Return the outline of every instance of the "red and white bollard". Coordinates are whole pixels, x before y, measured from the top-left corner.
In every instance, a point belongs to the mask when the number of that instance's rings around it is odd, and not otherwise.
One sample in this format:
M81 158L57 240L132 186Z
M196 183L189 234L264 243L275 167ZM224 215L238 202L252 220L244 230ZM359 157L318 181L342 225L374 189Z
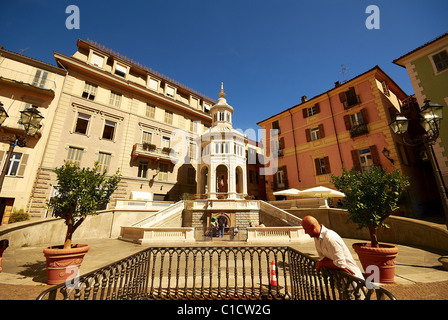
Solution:
M272 260L271 265L271 272L270 285L276 287L277 287L278 283L277 284L276 269L274 260Z

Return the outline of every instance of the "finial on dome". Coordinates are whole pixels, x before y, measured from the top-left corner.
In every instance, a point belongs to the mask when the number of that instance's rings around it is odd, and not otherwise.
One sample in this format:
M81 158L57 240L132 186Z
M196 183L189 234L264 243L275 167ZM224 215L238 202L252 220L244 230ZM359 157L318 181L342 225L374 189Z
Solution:
M217 95L221 98L223 98L227 95L224 93L223 86L223 81L221 84L221 90L219 94Z

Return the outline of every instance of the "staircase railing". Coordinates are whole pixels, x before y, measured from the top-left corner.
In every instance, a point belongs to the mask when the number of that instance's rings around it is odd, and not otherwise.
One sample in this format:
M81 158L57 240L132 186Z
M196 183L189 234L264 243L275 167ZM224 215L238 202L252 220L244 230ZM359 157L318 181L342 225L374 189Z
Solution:
M307 255L288 247L172 247L156 248L149 248L109 265L74 279L69 282L47 289L40 294L37 299L98 300L221 300L225 299L246 300L330 300L395 299L393 295L382 288L371 286L363 280L343 272L324 268L317 274L315 267L316 260ZM272 278L274 267L276 279Z

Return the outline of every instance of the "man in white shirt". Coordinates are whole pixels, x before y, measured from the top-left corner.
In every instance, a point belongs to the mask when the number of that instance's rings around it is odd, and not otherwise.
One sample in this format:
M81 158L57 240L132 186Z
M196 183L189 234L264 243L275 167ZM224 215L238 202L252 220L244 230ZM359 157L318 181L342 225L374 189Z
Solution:
M320 259L316 264L316 269L319 273L320 267L326 267L336 269L340 269L359 278L364 279L363 274L356 264L349 250L340 236L335 232L322 225L312 216L305 216L302 221L302 225L305 231L310 237L314 238L316 250Z

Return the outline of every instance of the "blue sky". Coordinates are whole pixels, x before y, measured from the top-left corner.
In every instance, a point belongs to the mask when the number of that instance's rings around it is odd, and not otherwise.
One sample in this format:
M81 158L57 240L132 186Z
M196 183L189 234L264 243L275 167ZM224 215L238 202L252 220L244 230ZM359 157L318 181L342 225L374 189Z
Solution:
M310 98L332 88L335 81L352 78L378 65L409 94L414 94L406 70L392 63L395 59L448 31L448 0L316 0L312 1L296 0L220 0L179 0L115 1L16 0L3 2L0 14L0 44L8 50L16 52L23 50L24 55L54 64L53 51L71 56L76 50L76 40L89 38L216 100L222 81L230 105L234 107L234 127L244 130L260 128L256 123L298 103L304 94ZM80 29L66 29L66 6L77 5L80 11ZM365 11L370 4L379 7L380 29L366 29L365 22L370 14ZM342 64L348 69L345 75L341 74Z

